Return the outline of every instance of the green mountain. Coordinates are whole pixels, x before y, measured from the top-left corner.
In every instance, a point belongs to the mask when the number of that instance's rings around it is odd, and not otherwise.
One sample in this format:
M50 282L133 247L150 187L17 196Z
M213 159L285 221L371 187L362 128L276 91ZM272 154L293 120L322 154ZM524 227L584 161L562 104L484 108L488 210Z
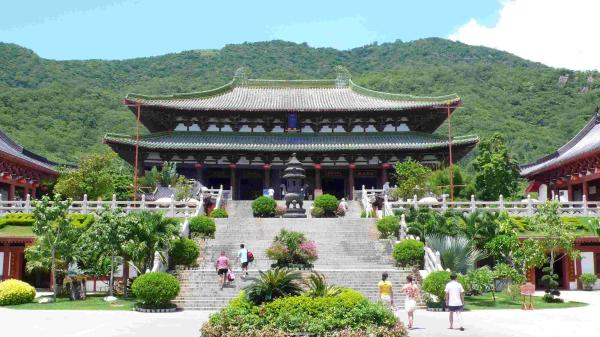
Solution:
M82 154L107 150L100 140L106 132L134 133L134 116L120 102L128 92L151 94L183 92L213 88L229 81L238 66L249 66L254 78L300 79L305 78L334 78L334 65L343 65L349 69L355 82L372 89L390 92L424 95L460 94L465 105L452 118L454 134L474 133L485 136L497 131L505 134L519 162L525 162L553 151L576 133L587 121L600 101L599 73L595 72L581 72L552 68L522 59L508 53L488 48L471 46L438 38L431 38L406 43L400 42L370 45L345 51L328 48L312 48L305 44L277 41L229 45L219 50L196 50L154 57L120 60L55 61L41 58L32 51L13 44L0 43L0 127L23 146L55 160L74 162ZM559 84L560 75L570 76L566 84ZM446 126L442 126L437 132L446 133Z

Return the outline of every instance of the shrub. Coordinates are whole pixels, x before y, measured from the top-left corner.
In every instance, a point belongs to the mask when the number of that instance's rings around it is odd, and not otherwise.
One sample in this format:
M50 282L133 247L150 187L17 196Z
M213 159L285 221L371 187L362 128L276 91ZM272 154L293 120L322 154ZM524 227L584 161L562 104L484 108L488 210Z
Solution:
M151 272L142 275L135 279L131 287L133 293L136 298L142 301L142 306L146 308L167 308L172 307L170 301L178 295L180 288L179 281L174 276L167 273L159 272Z
M429 294L437 297L437 302L442 302L445 296L445 288L446 284L450 281L451 272L445 271L436 271L429 273L422 283L422 290ZM458 275L458 280L463 286L463 288L467 289L467 287L464 276Z
M488 292L493 290L494 273L487 265L478 269L473 270L468 272L465 278L467 285L466 291L473 295L479 295L483 293Z
M325 213L324 209L320 207L316 207L313 206L312 210L311 208L311 216L314 218L319 218L324 217Z
M330 194L324 194L315 198L313 205L315 209L318 207L323 209L325 216L335 216L335 212L339 206L339 202L337 198Z
M284 215L286 211L286 208L278 205L275 209L275 213L274 211L276 217L280 217Z
M68 217L72 226L76 228L79 228L84 229L89 227L95 220L95 218L93 214L78 214L74 213L76 214L69 214Z
M309 267L318 257L316 244L312 241L305 238L304 234L299 232L289 231L282 229L278 235L274 237L273 244L266 250L266 256L277 262L273 266L280 267Z
M420 266L423 261L424 256L425 252L424 249L424 245L421 241L409 239L407 239L395 244L393 252L393 257L397 264L404 267Z
M216 208L211 211L210 216L212 218L228 218L228 214L226 210L220 208Z
M169 252L169 256L173 258L173 262L177 265L181 265L188 266L195 265L196 261L200 254L198 247L194 241L186 238L180 238L172 242L171 248Z
M255 217L270 217L274 216L275 212L275 208L277 207L276 201L272 198L267 196L262 196L257 198L253 201L251 206Z
M593 286L596 282L598 278L596 274L592 273L582 273L580 277L580 279L583 285L586 286Z
M380 304L372 303L361 294L351 289L342 289L337 295L325 297L312 297L303 295L282 297L261 306L256 306L245 299L243 295L231 301L229 305L217 313L211 316L208 322L204 324L201 331L203 337L231 337L235 336L270 337L291 337L300 332L307 332L316 336L353 337L373 336L380 337L406 337L406 331L402 325L398 325L397 319L392 312Z
M257 305L277 299L277 298L292 295L299 295L302 291L300 282L302 279L302 275L298 272L293 271L283 268L270 269L266 272L260 271L258 279L254 280L250 285L244 288L248 301L249 301Z
M35 298L36 292L34 288L28 284L22 281L14 279L10 279L0 283L0 306L21 304L28 303L32 302Z
M400 228L400 223L398 217L390 215L391 216L386 216L381 219L377 220L377 228L380 233L382 238L386 238L391 236L395 236L398 232Z
M363 218L372 218L373 216L373 212L371 211L368 212L364 210L362 211L361 212L360 217Z
M216 230L216 226L214 221L212 218L205 216L197 216L190 218L189 223L190 232L200 234L207 237L213 237Z
M34 221L33 215L29 213L9 213L0 218L0 228L1 228L7 225L16 226L32 226Z

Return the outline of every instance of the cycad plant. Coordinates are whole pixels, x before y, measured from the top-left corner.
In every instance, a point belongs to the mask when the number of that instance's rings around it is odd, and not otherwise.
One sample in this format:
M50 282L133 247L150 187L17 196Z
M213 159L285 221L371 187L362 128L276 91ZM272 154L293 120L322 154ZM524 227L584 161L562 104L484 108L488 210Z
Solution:
M431 247L434 250L439 252L441 261L443 267L452 271L464 274L474 268L476 263L482 256L481 252L475 247L473 242L465 237L453 237L438 235L427 236L427 245Z
M302 293L301 281L302 277L300 273L286 268L275 268L266 272L260 271L259 273L259 277L246 287L244 289L246 293L247 299L257 305L274 300L281 297L288 296L298 295Z
M328 284L324 275L318 272L314 272L305 280L305 284L307 287L306 295L312 297L329 297L338 295L341 291L341 288L333 285Z

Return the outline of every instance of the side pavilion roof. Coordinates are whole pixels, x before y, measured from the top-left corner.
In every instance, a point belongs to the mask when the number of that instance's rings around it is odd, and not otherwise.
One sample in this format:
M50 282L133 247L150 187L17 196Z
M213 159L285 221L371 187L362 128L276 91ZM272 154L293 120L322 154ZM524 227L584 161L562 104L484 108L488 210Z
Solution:
M29 151L16 143L7 135L4 132L0 131L0 158L0 162L7 159L36 169L47 174L53 175L57 175L57 172L56 168L58 164L49 160L30 151Z
M539 173L552 170L576 160L600 154L600 112L597 112L578 134L567 143L552 154L545 156L531 163L527 164L521 166L521 175L525 177L530 177Z

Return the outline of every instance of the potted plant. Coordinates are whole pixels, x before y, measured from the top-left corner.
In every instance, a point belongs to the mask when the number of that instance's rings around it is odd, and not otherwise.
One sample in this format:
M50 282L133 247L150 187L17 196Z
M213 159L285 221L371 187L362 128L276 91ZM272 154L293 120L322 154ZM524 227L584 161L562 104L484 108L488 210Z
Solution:
M593 287L596 282L598 278L596 274L592 273L585 273L581 274L580 279L583 285L583 289L589 291L593 290Z

